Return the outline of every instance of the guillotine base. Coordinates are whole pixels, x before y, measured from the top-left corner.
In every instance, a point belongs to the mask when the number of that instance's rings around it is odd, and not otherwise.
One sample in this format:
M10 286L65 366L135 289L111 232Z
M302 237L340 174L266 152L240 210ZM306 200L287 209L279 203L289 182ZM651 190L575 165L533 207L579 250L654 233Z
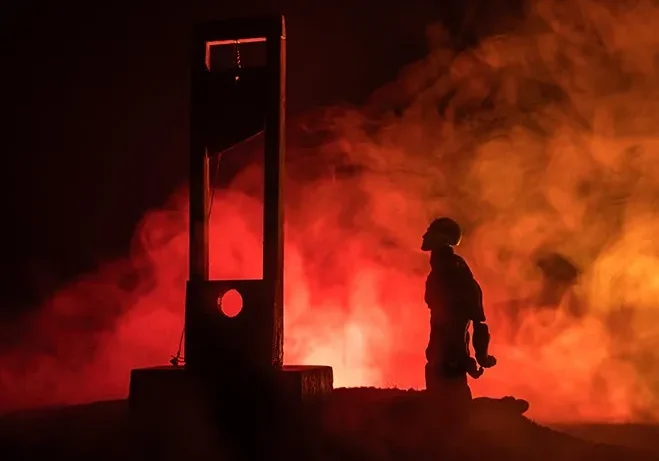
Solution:
M172 410L178 411L177 407L183 405L204 405L204 387L197 377L183 367L161 366L131 370L128 401L131 412L156 415ZM333 389L333 369L328 366L303 366L289 365L275 371L276 381L280 395L284 395L290 404L301 404L317 402L330 395ZM230 399L250 399L249 390L245 391L245 395L237 395L226 396ZM249 383L244 387L247 389L251 387Z

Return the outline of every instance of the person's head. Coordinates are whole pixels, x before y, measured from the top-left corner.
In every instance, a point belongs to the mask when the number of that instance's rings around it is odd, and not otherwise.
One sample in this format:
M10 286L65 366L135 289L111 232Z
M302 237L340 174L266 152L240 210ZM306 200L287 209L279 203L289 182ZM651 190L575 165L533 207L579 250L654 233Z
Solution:
M456 246L460 243L462 234L461 229L458 223L452 219L447 217L443 217L436 219L431 223L423 236L422 246L421 247L422 251L431 251L448 246Z

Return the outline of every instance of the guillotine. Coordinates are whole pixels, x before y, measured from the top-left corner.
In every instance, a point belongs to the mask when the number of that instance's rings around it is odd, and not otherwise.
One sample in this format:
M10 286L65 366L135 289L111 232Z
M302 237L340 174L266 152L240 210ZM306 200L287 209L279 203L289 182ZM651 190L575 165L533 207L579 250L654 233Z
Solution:
M235 360L259 367L283 365L283 211L282 196L284 155L286 43L284 19L251 19L200 25L195 31L191 73L192 83L190 123L190 193L189 278L186 291L185 337L186 365L193 369L203 367L210 363L230 365ZM264 137L263 174L263 223L262 276L260 280L209 280L210 157L261 131ZM234 65L213 70L212 53L214 47L232 48L244 42L265 45L265 62L259 68ZM243 307L236 317L224 316L221 308L224 294L233 289L241 296Z
M283 242L283 190L285 147L286 71L286 32L284 16L212 22L199 25L194 30L191 67L189 242L189 277L186 287L185 324L185 366L160 367L132 370L129 400L132 408L152 408L158 405L158 395L180 392L182 387L190 388L192 382L209 373L246 380L262 371L275 376L278 385L302 400L332 392L333 370L327 366L283 366L283 345L284 323L283 288L284 249ZM211 191L209 162L213 155L260 132L264 138L263 173L263 225L262 278L246 280L211 280L209 270L209 239L222 237L209 234ZM213 65L213 50L257 43L264 46L262 62L257 66L241 65L225 68ZM228 294L239 297L240 312L227 314L223 305Z

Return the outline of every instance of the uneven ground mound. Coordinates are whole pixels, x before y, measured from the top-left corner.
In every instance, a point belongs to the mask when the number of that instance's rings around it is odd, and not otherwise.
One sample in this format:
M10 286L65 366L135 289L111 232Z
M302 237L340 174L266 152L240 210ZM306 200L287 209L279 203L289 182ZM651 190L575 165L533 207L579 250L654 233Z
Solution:
M354 460L523 460L527 461L556 460L659 460L659 453L588 441L536 424L523 416L524 403L513 399L475 399L471 414L460 423L445 408L430 400L424 392L363 388L336 390L330 400L302 419L283 413L278 420L281 438L289 440L276 456L274 451L267 459ZM115 401L61 408L17 413L0 418L1 459L91 459L95 460L170 459L230 459L221 436L191 417L152 421L131 417L125 401ZM246 421L258 419L257 409L245 406ZM615 440L615 426L607 426L609 433L604 440ZM257 443L270 443L261 437Z
M443 413L441 405L429 401L424 392L358 388L337 390L324 414L327 434L341 441L337 446L351 446L363 456L355 459L430 459L491 460L495 459L532 460L612 460L616 459L637 460L659 459L659 453L608 444L590 442L567 433L576 431L571 427L566 427L564 432L542 426L523 416L529 405L524 401L511 398L499 399L478 398L474 400L472 412L462 428L455 424L455 416Z

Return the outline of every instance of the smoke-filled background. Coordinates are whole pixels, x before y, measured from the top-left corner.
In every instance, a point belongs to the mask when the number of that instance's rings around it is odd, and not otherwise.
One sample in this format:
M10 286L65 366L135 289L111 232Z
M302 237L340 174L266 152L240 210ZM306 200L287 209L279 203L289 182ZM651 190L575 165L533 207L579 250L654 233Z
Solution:
M410 49L420 49L411 37L424 37L426 48L420 59L400 59L400 72L374 91L368 99L340 105L320 98L316 108L300 106L289 122L286 198L285 362L332 365L337 386L422 387L429 314L422 298L428 257L419 250L420 238L432 217L452 215L464 226L465 235L459 249L483 286L497 366L471 385L476 395L521 397L531 401L530 416L543 421L634 421L659 419L659 243L653 242L658 224L659 154L654 121L659 115L659 8L654 1L601 2L540 0L508 14L472 6L457 20L428 24L434 5L406 9L400 20L387 23L393 31L415 26L408 34ZM47 294L38 309L27 310L4 323L4 352L0 357L0 409L126 396L130 368L165 363L177 347L181 331L187 263L187 190L178 186L163 205L153 204L134 228L130 246L122 257L107 258L89 236L81 237L98 263L64 285L45 277L57 270L30 266L31 287ZM213 278L258 276L260 264L260 165L251 162L227 173L215 194L211 225ZM92 105L99 124L129 124L146 159L135 159L152 170L141 179L141 189L166 189L176 175L163 179L157 166L169 155L186 165L185 132L165 156L167 133L150 124L146 136L139 137L141 120L158 108L106 117L102 98ZM118 180L104 186L105 201L86 202L83 190L62 200L59 214L52 210L39 223L40 239L49 240L49 229L69 215L87 215L96 225L82 229L91 234L113 224L109 212L132 200ZM118 143L107 128L105 138L91 139L83 155L110 157L130 143L130 135ZM373 55L354 53L350 59L337 58L344 81L359 80ZM176 47L184 66L185 44L169 42L149 44L156 58ZM289 47L305 41L304 28L289 14ZM342 36L347 49L392 33L382 28L379 35ZM102 71L96 80L76 83L78 91L102 91ZM325 66L334 54L319 49L306 66ZM251 158L258 141L233 150L230 155ZM185 73L185 69L174 69L153 85L169 88L165 83ZM293 71L288 92L308 91ZM53 135L56 143L62 131L85 137L84 130L60 127ZM185 102L187 89L158 94ZM315 91L332 93L333 80L317 82ZM52 139L40 139L37 144L46 152ZM173 117L185 131L185 113ZM38 168L46 177L53 159ZM61 178L66 183L95 171ZM57 118L57 111L43 111L39 116ZM383 43L375 48L395 49L395 43ZM114 76L116 86L131 75ZM40 211L36 202L31 215L35 221ZM338 23L324 32L337 35Z

